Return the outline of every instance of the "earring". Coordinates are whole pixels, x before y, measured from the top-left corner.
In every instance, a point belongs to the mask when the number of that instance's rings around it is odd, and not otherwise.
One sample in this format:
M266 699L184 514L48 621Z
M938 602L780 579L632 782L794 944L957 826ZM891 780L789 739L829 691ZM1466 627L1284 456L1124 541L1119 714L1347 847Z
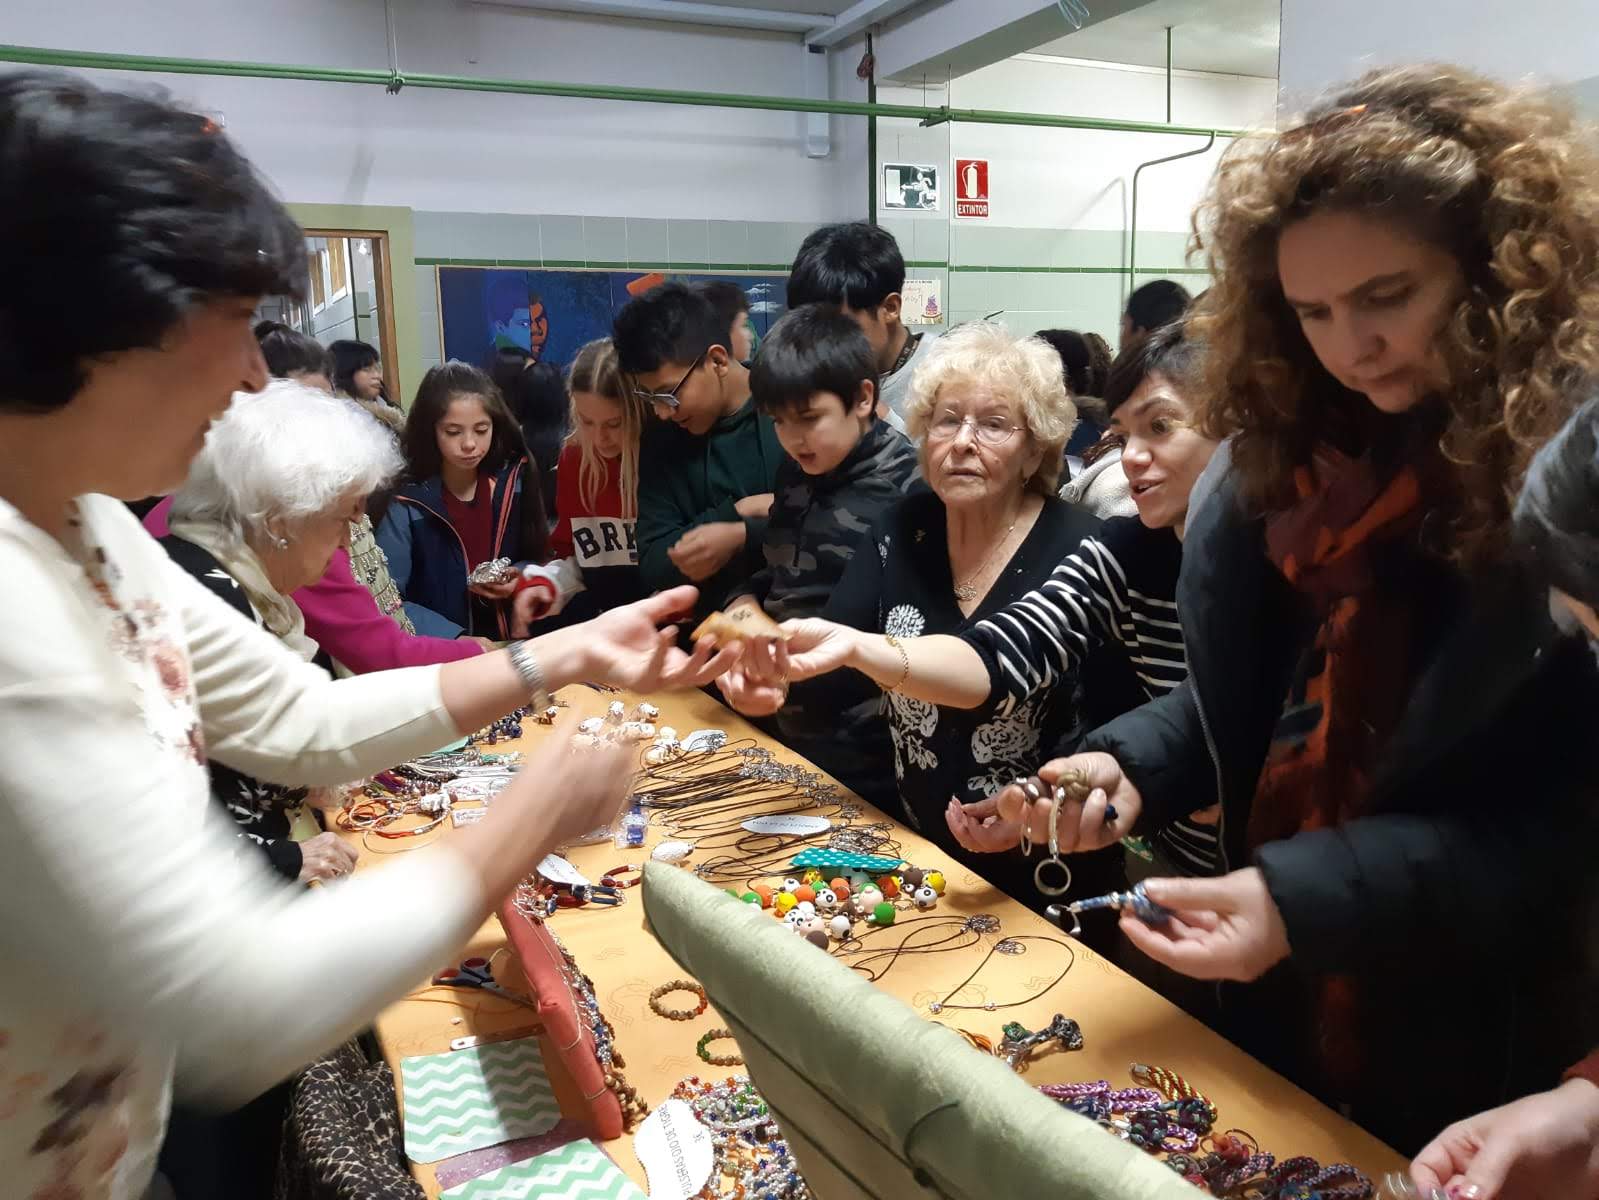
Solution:
M289 546L289 540L285 537L280 536L276 541L276 547L280 550L286 550Z

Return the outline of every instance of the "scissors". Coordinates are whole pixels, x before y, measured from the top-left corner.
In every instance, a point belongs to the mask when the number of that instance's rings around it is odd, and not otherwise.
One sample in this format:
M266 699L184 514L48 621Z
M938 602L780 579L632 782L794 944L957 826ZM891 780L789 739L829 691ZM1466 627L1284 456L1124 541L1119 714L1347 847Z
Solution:
M434 976L432 982L436 986L483 990L525 1006L536 1009L537 1005L527 998L502 987L493 979L490 961L482 956L473 956L463 960L457 968L447 968Z

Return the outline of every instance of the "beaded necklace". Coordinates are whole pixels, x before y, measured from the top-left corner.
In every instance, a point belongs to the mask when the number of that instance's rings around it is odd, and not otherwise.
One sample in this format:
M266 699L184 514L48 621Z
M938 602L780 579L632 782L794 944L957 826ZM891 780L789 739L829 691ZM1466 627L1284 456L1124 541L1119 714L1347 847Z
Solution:
M777 1127L768 1106L748 1080L730 1077L721 1082L702 1081L696 1076L679 1082L671 1096L689 1105L698 1121L710 1132L715 1157L711 1181L696 1195L695 1200L813 1200L788 1146Z

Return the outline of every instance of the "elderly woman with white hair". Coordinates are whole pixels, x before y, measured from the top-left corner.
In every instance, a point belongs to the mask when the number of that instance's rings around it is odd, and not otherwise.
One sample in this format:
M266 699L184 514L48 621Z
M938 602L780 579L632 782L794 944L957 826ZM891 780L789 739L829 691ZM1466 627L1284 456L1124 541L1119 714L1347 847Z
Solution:
M303 615L291 595L321 579L337 549L348 547L350 525L362 516L368 496L400 470L400 455L392 437L353 403L291 380L277 380L255 395L241 393L216 424L171 505L169 534L160 541L174 561L240 613L269 631L305 660L331 667L326 654L306 635ZM291 880L329 879L350 872L356 861L355 851L330 831L293 841L296 809L308 798L332 797L332 791L271 786L215 761L209 765L212 795L237 825L239 838L260 848L277 871Z
M1064 444L1077 420L1056 352L1036 337L1019 337L996 323L972 323L942 336L912 379L904 415L908 432L918 445L922 474L932 491L907 496L871 529L871 552L856 553L819 621L804 622L805 636L793 649L808 649L837 625L879 636L849 637L850 665L884 688L902 808L912 826L1018 898L1031 899L1033 890L1014 863L966 853L955 841L944 816L950 798L978 802L1045 760L1075 722L1071 689L1045 690L1001 717L994 707L954 708L919 700L900 691L908 662L899 641L927 634L959 634L1038 586L1100 524L1092 516L1055 498Z

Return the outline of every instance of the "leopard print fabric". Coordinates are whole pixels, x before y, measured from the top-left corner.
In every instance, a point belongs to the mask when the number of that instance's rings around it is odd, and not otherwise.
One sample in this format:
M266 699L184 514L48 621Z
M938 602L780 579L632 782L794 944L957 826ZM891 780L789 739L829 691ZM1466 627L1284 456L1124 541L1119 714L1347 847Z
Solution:
M353 1038L306 1069L296 1081L280 1153L275 1200L425 1200L425 1194L410 1174L403 1151L402 1129L392 1072L385 1062L370 1063Z

